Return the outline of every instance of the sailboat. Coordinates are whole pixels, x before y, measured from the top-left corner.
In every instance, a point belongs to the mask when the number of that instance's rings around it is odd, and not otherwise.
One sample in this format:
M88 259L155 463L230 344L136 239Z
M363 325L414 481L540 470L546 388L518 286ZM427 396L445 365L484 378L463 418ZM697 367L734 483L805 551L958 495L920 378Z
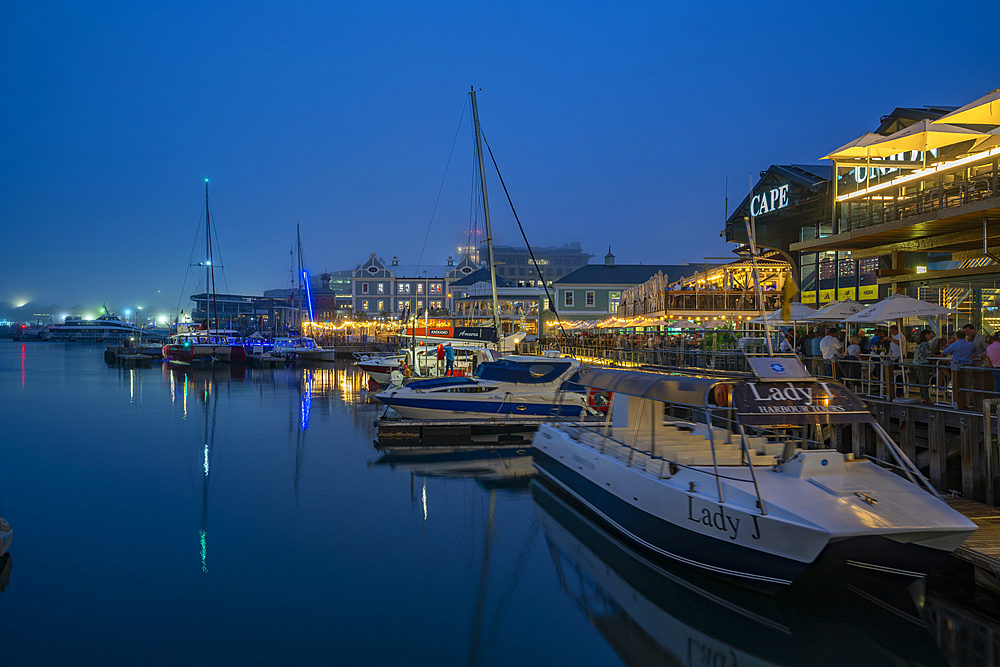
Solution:
M214 283L214 273L209 202L209 180L205 178L206 251L206 304L207 318L200 326L179 324L177 333L171 336L162 349L163 358L173 363L182 364L209 361L220 361L236 363L245 363L246 355L241 336L237 331L212 328L211 323L214 310L215 323L218 328L218 309Z
M300 359L306 361L335 361L335 350L331 348L324 348L317 344L313 338L302 335L290 335L274 338L271 354L282 356L288 359ZM293 303L297 301L297 306L294 311L296 320L301 324L307 322L311 325L313 320L311 292L308 274L302 267L302 255L301 236L297 224L298 272L298 288L297 293L293 298ZM308 320L303 321L304 315L308 315Z
M510 356L480 364L473 376L446 377L412 381L404 386L391 388L374 396L406 418L423 419L457 418L462 419L505 416L509 418L536 418L553 414L577 417L595 416L599 413L590 402L588 395L582 392L566 392L565 400L559 400L567 383L575 374L579 366L578 360L561 358L522 355ZM482 136L475 89L470 92L477 152L487 245L487 261L492 301L492 325L496 333L495 340L499 341L501 333L494 254L482 145Z

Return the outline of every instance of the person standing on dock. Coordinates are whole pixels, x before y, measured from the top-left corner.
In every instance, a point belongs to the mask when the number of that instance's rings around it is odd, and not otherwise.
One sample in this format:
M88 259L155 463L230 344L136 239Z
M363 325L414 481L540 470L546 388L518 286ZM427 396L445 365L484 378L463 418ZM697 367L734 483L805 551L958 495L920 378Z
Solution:
M455 351L450 342L444 346L444 352L446 363L446 370L445 375L449 376L453 375L454 371Z

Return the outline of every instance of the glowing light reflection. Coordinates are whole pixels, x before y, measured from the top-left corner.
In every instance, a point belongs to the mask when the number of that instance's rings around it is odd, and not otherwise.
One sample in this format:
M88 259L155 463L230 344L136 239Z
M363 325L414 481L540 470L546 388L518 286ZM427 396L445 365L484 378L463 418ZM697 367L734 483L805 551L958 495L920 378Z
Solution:
M200 554L202 566L202 571L207 573L207 568L206 559L207 557L206 530L203 529L199 531L200 537Z
M204 471L204 475L208 478L209 472L209 448L206 442L204 449L204 461L203 465Z
M428 516L427 505L426 478L423 482L422 496L423 518L426 523Z

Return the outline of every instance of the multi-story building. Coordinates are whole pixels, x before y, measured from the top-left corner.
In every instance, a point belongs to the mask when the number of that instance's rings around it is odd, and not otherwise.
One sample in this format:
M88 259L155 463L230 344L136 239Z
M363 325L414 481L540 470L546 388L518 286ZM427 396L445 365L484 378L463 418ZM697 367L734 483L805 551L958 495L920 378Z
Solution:
M438 310L451 308L450 286L455 281L479 269L468 256L456 263L450 256L445 265L401 265L395 256L388 264L372 252L367 261L356 268L351 275L353 307L354 313L363 313L369 317L399 317L407 312L415 314L426 308Z
M211 318L213 327L218 326L237 330L248 333L255 331L284 333L291 324L290 314L292 309L291 295L261 296L252 296L229 294L215 294L210 297L206 292L189 296L195 307L190 314L192 321L199 322Z
M543 278L549 286L555 281L586 265L593 255L583 252L580 242L573 242L557 247L533 247L532 251L538 264L537 270L526 246L494 246L494 258L498 277L513 282L514 286L523 287L541 286ZM479 255L485 263L487 255L485 247L481 247Z

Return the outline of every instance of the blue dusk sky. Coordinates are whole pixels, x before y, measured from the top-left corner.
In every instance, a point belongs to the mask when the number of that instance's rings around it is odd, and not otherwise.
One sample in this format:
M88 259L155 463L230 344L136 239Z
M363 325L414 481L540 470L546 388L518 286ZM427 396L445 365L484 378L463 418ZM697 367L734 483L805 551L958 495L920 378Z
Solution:
M994 45L999 16L994 3L522 3L212 3L21 2L4 7L0 155L0 302L135 306L172 310L194 290L185 278L203 208L204 177L211 177L212 208L225 269L219 291L253 294L289 283L289 255L298 222L310 271L353 268L373 252L415 265L422 248L456 131L457 142L422 262L439 264L455 253L469 227L474 143L468 110L458 126L471 84L479 91L480 119L532 245L578 242L600 259L610 244L621 263L677 263L730 252L720 236L727 176L730 210L748 191L748 178L773 164L814 163L827 151L873 129L895 106L962 105L1000 85ZM509 208L491 167L489 187L496 243L522 243Z

